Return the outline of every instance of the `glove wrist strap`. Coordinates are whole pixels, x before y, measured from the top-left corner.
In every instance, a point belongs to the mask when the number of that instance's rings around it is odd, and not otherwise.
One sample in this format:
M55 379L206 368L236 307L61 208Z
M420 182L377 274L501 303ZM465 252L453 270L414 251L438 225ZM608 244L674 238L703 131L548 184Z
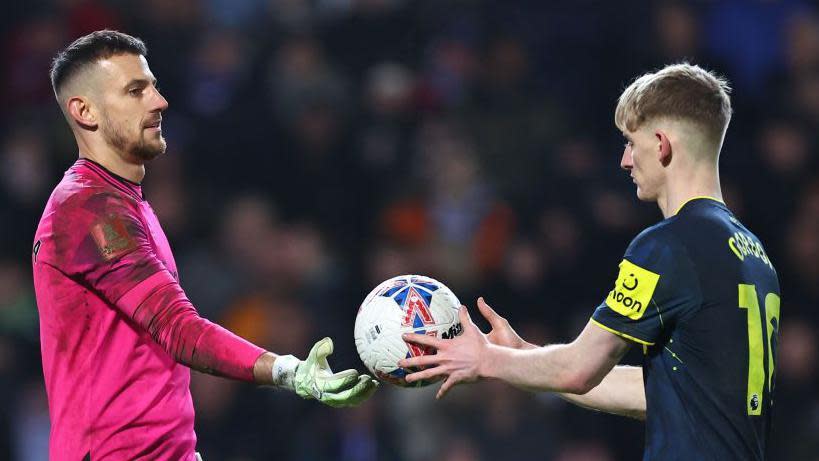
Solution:
M274 385L289 390L293 391L295 387L294 382L297 368L301 361L293 355L285 355L283 356L278 356L273 364L272 373L272 378Z

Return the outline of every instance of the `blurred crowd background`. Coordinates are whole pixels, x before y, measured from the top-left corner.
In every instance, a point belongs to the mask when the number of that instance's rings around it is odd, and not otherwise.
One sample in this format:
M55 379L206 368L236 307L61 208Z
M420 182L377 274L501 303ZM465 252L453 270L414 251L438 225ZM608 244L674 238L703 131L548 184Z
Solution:
M816 3L795 1L619 2L429 0L31 0L3 6L0 84L0 251L0 459L30 461L47 460L48 417L39 354L38 321L30 271L32 236L50 191L78 155L71 134L53 98L47 72L54 53L81 35L100 28L115 28L143 38L149 49L148 61L170 106L162 121L169 152L149 166L144 189L173 245L183 287L202 314L270 350L304 356L315 340L332 335L336 345L332 366L362 368L351 337L356 309L368 291L385 278L419 272L442 280L474 311L476 296L482 295L530 341L542 343L572 340L607 293L627 244L641 229L663 218L655 205L639 203L629 177L619 169L623 141L612 120L619 92L637 75L683 59L715 70L732 81L735 113L722 154L722 181L728 205L763 241L782 282L782 324L771 454L773 460L819 460L819 385L817 348L819 315L819 16ZM206 460L447 461L510 460L601 461L640 459L644 441L642 423L576 408L549 394L529 394L494 382L460 387L440 403L433 399L435 388L403 390L385 384L371 401L357 409L333 410L281 392L192 373L198 447ZM639 364L638 350L627 361Z

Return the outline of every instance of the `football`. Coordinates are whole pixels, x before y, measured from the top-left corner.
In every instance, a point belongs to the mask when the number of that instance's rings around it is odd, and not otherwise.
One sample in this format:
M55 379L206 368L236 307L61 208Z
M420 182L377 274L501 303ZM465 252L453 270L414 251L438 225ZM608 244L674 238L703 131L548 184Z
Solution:
M405 342L400 335L404 333L416 333L446 339L462 334L462 327L457 313L461 305L454 293L442 283L432 278L418 275L402 275L384 281L368 294L358 310L354 330L356 348L363 363L380 380L404 387L419 387L427 385L433 381L421 381L410 384L405 381L405 376L417 370L398 367L397 363L400 359L430 354L433 350Z

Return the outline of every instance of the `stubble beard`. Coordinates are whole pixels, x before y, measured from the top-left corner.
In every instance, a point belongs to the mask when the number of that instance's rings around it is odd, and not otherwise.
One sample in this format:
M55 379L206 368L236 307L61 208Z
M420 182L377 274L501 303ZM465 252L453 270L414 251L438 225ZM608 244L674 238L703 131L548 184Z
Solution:
M135 159L145 162L152 160L161 155L166 151L167 143L160 133L158 143L149 143L144 136L144 131L141 131L139 139L135 141L129 141L121 127L115 127L108 124L101 125L102 134L107 143L117 151Z

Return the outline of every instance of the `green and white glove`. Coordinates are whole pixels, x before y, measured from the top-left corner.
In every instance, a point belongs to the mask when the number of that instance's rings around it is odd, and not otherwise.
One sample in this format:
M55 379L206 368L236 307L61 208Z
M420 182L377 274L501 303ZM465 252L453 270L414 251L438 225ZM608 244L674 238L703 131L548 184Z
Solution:
M329 337L325 337L313 346L306 360L302 361L292 355L278 356L273 365L273 381L279 386L293 391L302 398L315 399L332 407L346 407L358 405L367 399L374 392L378 385L378 381L366 374L360 374L354 369L345 370L337 373L333 373L326 358L333 353L333 342Z

